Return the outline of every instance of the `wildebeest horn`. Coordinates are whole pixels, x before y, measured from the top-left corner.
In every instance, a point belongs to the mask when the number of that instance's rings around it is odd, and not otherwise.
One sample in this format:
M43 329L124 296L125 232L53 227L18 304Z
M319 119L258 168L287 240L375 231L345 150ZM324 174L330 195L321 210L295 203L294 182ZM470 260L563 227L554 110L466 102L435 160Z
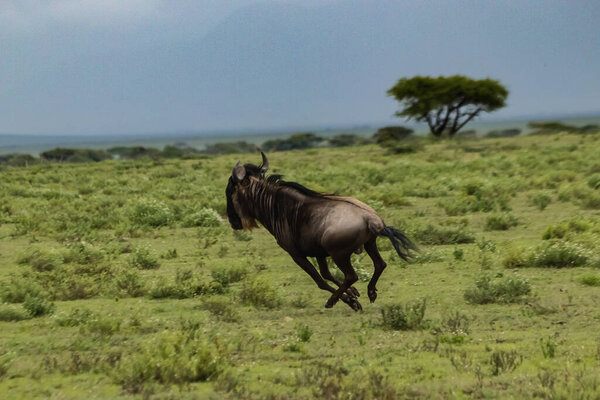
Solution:
M264 174L269 168L269 163L267 158L265 154L261 150L262 161L261 170Z
M246 170L244 166L240 165L240 161L238 161L233 169L232 174L232 176L238 180L238 181L242 181L244 178L246 174Z

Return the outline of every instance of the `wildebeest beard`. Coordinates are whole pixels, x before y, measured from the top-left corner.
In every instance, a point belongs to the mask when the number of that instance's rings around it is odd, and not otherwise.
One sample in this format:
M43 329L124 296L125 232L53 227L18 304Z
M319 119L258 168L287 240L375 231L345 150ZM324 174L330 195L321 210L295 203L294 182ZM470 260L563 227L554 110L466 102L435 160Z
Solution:
M235 230L239 230L243 229L243 227L241 219L235 210L233 203L232 194L234 185L232 176L231 178L230 176L228 184L226 188L227 210L228 219L232 228Z

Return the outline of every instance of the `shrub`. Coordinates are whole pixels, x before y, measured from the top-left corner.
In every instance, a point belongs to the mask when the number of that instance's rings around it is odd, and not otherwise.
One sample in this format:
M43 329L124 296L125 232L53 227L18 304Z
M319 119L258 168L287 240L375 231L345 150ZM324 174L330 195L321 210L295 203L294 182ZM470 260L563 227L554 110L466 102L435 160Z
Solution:
M62 264L62 258L57 252L43 250L41 249L29 248L17 258L17 263L31 266L35 270L39 272L46 271L50 271L58 267Z
M309 342L314 332L313 331L308 325L306 325L302 324L298 326L296 330L297 336L300 341L305 343Z
M245 280L243 283L242 289L239 294L242 301L251 304L256 307L263 307L269 309L273 309L279 307L283 302L275 287L266 281L261 279L254 279L250 280Z
M537 267L551 267L555 268L574 267L585 265L591 258L591 253L580 245L569 242L562 241L544 245L535 250L530 256L528 260L528 266Z
M256 151L256 145L249 143L245 141L238 141L236 142L228 142L220 143L208 144L203 152L207 154L226 154L247 153L251 153Z
M475 242L475 238L474 234L468 231L463 226L456 227L448 226L450 227L435 226L430 224L425 227L414 230L412 235L419 243L427 245L437 245L456 244L471 243Z
M367 140L356 135L348 134L344 134L340 135L337 135L328 139L329 145L333 147L340 147L351 146L355 145L360 144Z
M105 258L105 254L102 250L84 242L81 242L70 245L67 251L63 253L63 259L65 263L76 263L84 265L97 265Z
M520 129L516 128L511 128L513 129L493 130L486 133L485 137L490 138L501 138L512 137L520 135L521 131Z
M216 227L222 225L222 221L220 216L214 209L210 208L203 208L185 217L183 221L183 227Z
M183 270L177 269L174 283L169 283L163 276L155 281L148 292L150 298L156 299L161 298L177 298L175 299L191 298L203 294L220 294L224 292L224 287L219 283L214 281L207 283L202 282L189 270Z
M223 370L227 360L215 345L204 338L198 330L167 332L160 335L154 340L145 342L133 351L123 356L114 375L115 381L122 385L123 389L131 393L140 393L146 384L156 382L167 385L172 384L183 384L192 382L205 381L217 377Z
M265 151L269 152L311 148L316 146L320 143L324 141L324 139L312 133L297 133L292 135L286 139L274 139L264 142L261 147Z
M476 279L474 288L467 289L464 293L464 297L466 301L472 304L507 303L514 303L522 301L523 296L528 295L531 291L531 286L527 280L516 278L501 278L493 281L489 275L484 275Z
M129 217L132 223L142 226L159 227L169 225L173 220L173 213L165 203L151 199L142 199L130 210Z
M23 304L23 307L31 317L40 317L46 315L52 314L54 311L54 304L45 299L41 297L27 296Z
M209 311L213 315L219 319L226 322L238 322L240 318L239 314L236 309L232 304L232 299L214 298L205 300L202 304L202 309Z
M94 316L87 320L85 324L82 324L80 330L84 333L94 334L102 336L110 336L120 331L121 320L113 317L107 316Z
M409 128L402 126L387 126L389 127L380 128L373 136L373 138L377 144L384 144L387 146L391 142L399 141L404 140L408 138L413 134L413 130Z
M56 315L56 320L57 325L64 327L73 327L85 324L93 317L93 313L89 309L85 308L77 308L73 310L69 314L63 313Z
M579 282L585 285L589 286L593 286L595 287L600 286L600 276L593 274L583 275L579 280Z
M514 350L507 351L503 350L499 350L492 352L490 358L490 363L492 367L492 375L496 376L504 372L509 372L514 370L521 364L523 360L523 356L518 353Z
M142 296L146 293L146 289L142 281L140 276L137 271L133 270L123 270L116 274L114 279L114 283L116 288L119 293L123 293L131 297L138 297Z
M532 205L536 206L539 210L543 210L552 202L552 198L548 194L544 193L540 193L535 195L531 198L531 201Z
M381 309L382 321L383 328L394 330L417 330L426 328L427 324L424 318L426 307L426 299L405 304L398 303L386 305Z
M245 278L247 274L247 270L245 266L239 265L240 266L235 266L223 268L216 268L211 271L211 275L214 281L219 283L225 287L232 283L240 281Z
M23 276L21 277L16 277L12 276L8 282L2 282L0 285L0 298L3 302L10 303L20 303L24 302L26 297L29 295L36 297L43 296L43 288L34 280L30 277Z
M507 230L519 224L518 220L513 216L509 214L501 214L499 215L491 215L486 218L485 230L491 231L492 230Z
M558 224L548 226L541 237L545 240L552 239L561 239L565 237L570 233L581 233L590 230L593 224L588 220L576 218L568 221L562 222Z
M18 309L11 307L4 307L0 309L0 321L9 322L15 322L25 320L32 317L22 309Z
M11 365L14 358L14 355L11 353L3 353L1 354L0 355L0 379L4 377L7 373Z
M160 267L160 264L157 257L149 248L145 247L136 247L132 253L129 260L129 265L132 267L145 270L152 269L156 269Z

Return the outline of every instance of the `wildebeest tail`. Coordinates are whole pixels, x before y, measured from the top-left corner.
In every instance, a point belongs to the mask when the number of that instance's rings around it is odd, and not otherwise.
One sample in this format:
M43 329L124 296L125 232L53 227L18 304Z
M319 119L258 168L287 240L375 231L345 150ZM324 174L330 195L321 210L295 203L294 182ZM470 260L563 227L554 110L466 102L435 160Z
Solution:
M407 238L402 232L395 228L390 226L385 226L384 229L379 232L378 235L388 237L398 254L401 258L408 261L409 258L415 256L409 252L412 250L418 252L418 247Z

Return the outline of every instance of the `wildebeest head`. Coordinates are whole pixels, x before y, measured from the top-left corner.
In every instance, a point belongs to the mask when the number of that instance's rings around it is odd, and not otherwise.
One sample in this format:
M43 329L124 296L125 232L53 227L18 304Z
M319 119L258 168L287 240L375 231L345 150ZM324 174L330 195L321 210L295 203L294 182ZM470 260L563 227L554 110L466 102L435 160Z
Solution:
M246 229L250 229L257 226L253 216L250 213L247 204L245 204L243 195L250 182L251 176L260 179L264 179L264 175L267 171L269 167L268 161L266 155L261 152L262 158L262 164L258 166L248 163L241 166L239 161L234 167L226 188L227 208L228 219L232 228L236 230Z

